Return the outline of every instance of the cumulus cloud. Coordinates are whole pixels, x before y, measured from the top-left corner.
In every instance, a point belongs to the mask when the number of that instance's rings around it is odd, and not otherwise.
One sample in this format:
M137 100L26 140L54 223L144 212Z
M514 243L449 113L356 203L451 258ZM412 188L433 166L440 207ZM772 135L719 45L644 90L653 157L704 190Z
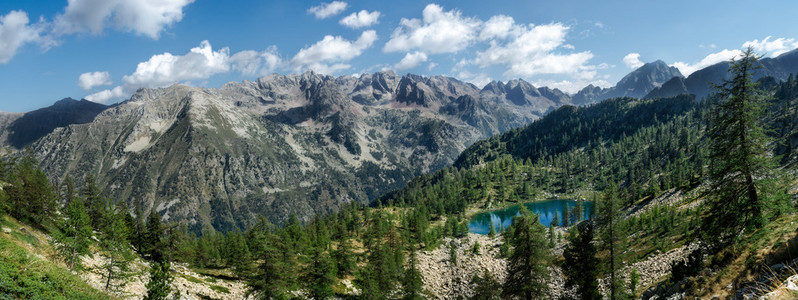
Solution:
M243 51L236 53L229 58L233 69L246 76L262 76L267 75L277 70L283 63L282 59L277 51L277 47L273 46L262 52L251 50Z
M428 58L426 54L422 52L417 51L412 53L407 53L403 59L393 67L399 70L404 70L416 67L422 62L426 62Z
M340 13L346 9L348 5L346 2L340 1L334 1L330 3L323 3L317 6L313 6L307 10L308 13L315 15L316 18L321 19L327 18L336 15Z
M26 12L18 10L14 10L3 16L0 16L0 64L8 63L16 54L19 48L29 43L39 43L44 45L46 42L42 35L44 26L41 22L37 24L31 24Z
M126 92L124 90L122 86L117 86L112 89L108 89L86 96L85 99L93 102L100 103L104 104L109 102L109 100L122 98L126 96Z
M589 51L570 53L564 53L556 50L573 50L564 43L569 27L559 23L540 25L512 25L505 40L492 40L489 48L484 51L478 51L473 63L483 67L498 65L506 66L507 70L504 75L509 77L520 76L531 76L541 74L569 74L583 78L590 78L595 75L595 67L587 64L594 55Z
M131 31L154 39L158 39L162 31L167 27L182 20L184 7L190 4L195 0L69 0L63 14L56 16L54 23L54 35L61 35L88 32L99 35L107 26L113 26L121 30Z
M623 62L625 63L627 67L634 69L638 68L644 64L640 59L640 54L638 53L629 53L623 58Z
M381 14L379 11L369 12L365 10L361 10L360 12L350 14L339 21L340 24L350 28L358 28L371 26L378 23L378 20Z
M428 4L422 12L423 19L410 19L402 18L399 26L393 32L389 41L385 44L383 51L387 52L408 51L412 49L419 49L428 53L448 53L457 52L466 48L476 39L478 29L482 22L474 18L463 17L460 11L456 10L444 11L441 6L434 4Z
M173 55L169 52L152 56L149 60L138 64L136 70L133 74L124 76L123 80L126 86L145 87L154 88L167 86L177 82L189 81L208 78L213 75L228 72L230 68L229 63L229 48L224 48L214 51L208 41L202 41L199 47L192 48L189 53L182 55Z
M111 99L117 99L125 96L142 87L153 88L165 87L178 82L206 79L217 74L229 72L231 61L228 48L224 48L214 51L209 41L202 41L199 47L194 47L186 55L175 55L168 53L153 55L149 60L139 63L134 73L124 76L122 85L86 96L87 100L104 103Z
M743 48L753 47L754 51L767 55L775 57L794 49L798 48L798 43L795 39L789 38L778 38L771 41L772 36L768 36L761 41L758 40L748 41L743 44Z
M108 72L88 72L80 75L78 82L79 87L85 90L89 90L93 88L98 86L111 85L112 83L110 75Z
M482 40L488 40L494 38L506 38L510 33L513 28L514 24L514 19L511 17L503 15L492 16L486 23L485 21L483 28L479 34L479 38Z
M672 64L671 66L678 68L681 73L685 76L689 76L691 74L696 71L715 64L720 62L727 61L740 55L743 51L736 49L725 49L719 52L709 54L698 62L692 64L684 62L679 61Z
M297 71L304 69L312 69L318 72L329 74L351 67L349 65L341 63L352 59L360 55L363 51L371 46L377 39L376 31L369 30L362 33L356 41L349 41L340 36L335 36L327 35L323 39L308 47L302 49L292 58L291 62Z

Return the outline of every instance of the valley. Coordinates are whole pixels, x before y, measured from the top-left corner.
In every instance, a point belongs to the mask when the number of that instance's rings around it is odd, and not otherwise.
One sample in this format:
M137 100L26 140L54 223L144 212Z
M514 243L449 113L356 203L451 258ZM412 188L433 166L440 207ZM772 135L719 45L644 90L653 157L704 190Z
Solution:
M740 58L713 64L684 76L679 69L660 60L640 65L610 88L590 85L572 94L520 80L490 81L482 87L448 76L398 75L390 70L335 77L312 71L288 75L274 74L211 88L174 84L167 87L137 89L128 99L109 105L69 98L27 113L0 113L0 280L0 298L21 299L738 299L789 299L797 297L796 282L798 171L798 49L763 59L749 47Z

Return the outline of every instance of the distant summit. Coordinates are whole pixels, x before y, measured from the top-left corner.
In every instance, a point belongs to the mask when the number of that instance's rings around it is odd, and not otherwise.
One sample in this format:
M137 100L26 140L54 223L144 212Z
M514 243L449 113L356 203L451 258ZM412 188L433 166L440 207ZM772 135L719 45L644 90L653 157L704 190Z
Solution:
M660 59L651 63L647 63L623 77L614 87L603 89L590 85L581 90L573 96L572 101L574 104L583 105L594 103L605 99L621 97L626 97L641 98L670 79L676 77L683 77L677 68L669 66Z

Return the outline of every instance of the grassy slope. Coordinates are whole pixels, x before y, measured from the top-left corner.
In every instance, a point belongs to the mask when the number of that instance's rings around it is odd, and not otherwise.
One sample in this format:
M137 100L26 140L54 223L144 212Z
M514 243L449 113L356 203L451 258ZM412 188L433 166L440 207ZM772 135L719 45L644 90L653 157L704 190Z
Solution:
M92 288L78 276L70 272L65 266L52 262L49 258L53 252L51 245L47 242L47 237L29 226L21 224L9 216L0 216L0 224L4 230L0 235L0 299L110 299L114 297Z

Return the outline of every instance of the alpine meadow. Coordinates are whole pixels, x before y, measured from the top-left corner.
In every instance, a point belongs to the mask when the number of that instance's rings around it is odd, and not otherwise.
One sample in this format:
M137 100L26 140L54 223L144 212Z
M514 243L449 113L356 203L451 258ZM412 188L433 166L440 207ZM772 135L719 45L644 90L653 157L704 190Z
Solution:
M798 299L798 29L792 22L798 3L731 3L514 0L492 3L481 1L344 1L48 0L0 2L0 295L0 299L636 299Z

